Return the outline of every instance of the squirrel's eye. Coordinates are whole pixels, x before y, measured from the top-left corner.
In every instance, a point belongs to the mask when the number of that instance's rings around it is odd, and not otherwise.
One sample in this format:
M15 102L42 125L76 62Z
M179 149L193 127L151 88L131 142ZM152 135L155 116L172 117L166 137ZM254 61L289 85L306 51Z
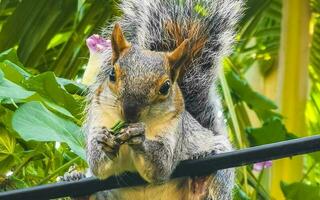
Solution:
M170 81L168 80L166 81L165 81L161 87L160 86L159 93L162 95L167 95L169 91L170 87Z
M115 70L113 67L109 73L109 79L111 82L115 82L116 80Z

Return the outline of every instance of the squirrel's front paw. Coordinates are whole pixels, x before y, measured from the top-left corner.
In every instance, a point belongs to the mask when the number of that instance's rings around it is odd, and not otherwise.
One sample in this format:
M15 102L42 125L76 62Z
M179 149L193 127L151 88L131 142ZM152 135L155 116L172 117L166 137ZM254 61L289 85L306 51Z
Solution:
M120 144L116 139L116 138L107 128L103 127L99 128L96 128L96 132L95 139L98 146L97 147L98 149L102 151L111 159L113 159L117 154L119 150Z
M145 127L144 123L135 123L133 124L129 124L126 128L122 129L118 135L117 134L117 139L121 144L123 143L127 143L131 146L137 146L142 145L145 139Z

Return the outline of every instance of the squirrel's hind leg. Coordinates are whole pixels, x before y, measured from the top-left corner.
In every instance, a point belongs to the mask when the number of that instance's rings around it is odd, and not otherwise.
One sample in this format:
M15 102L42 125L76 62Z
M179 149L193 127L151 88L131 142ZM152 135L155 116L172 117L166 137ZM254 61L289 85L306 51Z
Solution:
M184 122L183 127L185 137L189 139L187 141L185 144L188 150L189 154L189 159L197 159L205 157L216 154L232 151L232 146L227 136L224 132L215 132L204 127L195 119L188 113L186 112L183 119ZM207 199L214 200L232 200L232 191L234 184L234 169L224 169L222 170L218 170L216 173L212 174L212 180L207 189L208 195Z
M209 187L208 195L207 199L210 200L231 200L232 198L232 193L234 184L235 174L234 169L232 168L228 169L226 169L217 171L213 176L212 182L211 183Z
M60 178L59 176L60 182L71 182L78 181L86 177L85 173L77 171L73 166L62 176ZM71 197L72 200L91 200L91 197L89 196L85 196L81 197ZM76 191L75 192L76 194Z
M75 169L72 166L64 175L60 177L60 182L69 182L78 181L87 177L87 176L84 172L80 172ZM106 191L101 191L94 194L81 197L71 197L72 200L108 200L111 198L108 198L110 192ZM76 194L76 191L75 192Z

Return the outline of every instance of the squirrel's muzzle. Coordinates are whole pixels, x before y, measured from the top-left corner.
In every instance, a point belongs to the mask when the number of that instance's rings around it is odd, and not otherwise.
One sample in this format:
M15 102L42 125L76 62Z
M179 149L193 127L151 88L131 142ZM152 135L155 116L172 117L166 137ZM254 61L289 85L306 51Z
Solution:
M126 122L131 123L137 122L139 119L142 106L143 106L141 102L137 102L136 100L130 99L126 99L123 101L122 114Z

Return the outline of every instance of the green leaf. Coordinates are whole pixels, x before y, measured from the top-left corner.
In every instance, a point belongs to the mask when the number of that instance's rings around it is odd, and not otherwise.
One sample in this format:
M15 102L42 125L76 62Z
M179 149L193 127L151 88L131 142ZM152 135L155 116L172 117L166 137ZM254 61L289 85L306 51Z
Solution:
M286 137L287 131L280 118L273 118L264 122L263 126L259 128L248 128L247 127L246 132L248 135L249 140L252 146L267 144L281 141L286 140Z
M57 82L61 85L71 94L75 94L82 95L80 96L86 95L86 90L87 92L88 88L86 85L79 83L76 82L68 79L61 78L57 78Z
M0 64L0 68L3 72L5 77L9 80L15 83L20 84L22 80L30 76L30 74L14 63L8 60L6 60L1 63Z
M254 91L249 85L247 81L246 80L242 78L234 72L233 71L229 71L228 73L227 71L226 77L228 84L234 93L241 99L247 103L249 107L250 107L254 110L260 110L258 109L265 110L272 110L277 108L277 107L275 103L259 93Z
M11 168L14 164L14 157L12 156L10 156L8 157L2 161L0 163L0 175L5 176L5 175Z
M314 162L319 162L320 164L320 152L314 152L316 153L312 153L308 154L316 161Z
M28 73L19 60L16 53L16 50L12 49L10 49L0 53L0 68L3 72L5 77L9 80L15 83L20 84L21 81L25 78L30 76L30 73Z
M37 101L41 102L42 103L51 111L57 114L59 114L67 117L76 121L77 121L77 118L76 118L65 108L59 105L44 97L43 97L37 93L26 99L26 102Z
M54 114L47 109L39 102L30 102L23 105L17 109L13 117L12 124L14 129L23 139L27 141L31 140L40 141L54 141L63 142L67 143L74 152L79 156L85 160L84 145L84 137L79 126L78 126L71 121L60 117Z
M234 189L234 193L233 200L250 200L249 196L237 185L236 185Z
M4 128L0 126L0 162L4 160L13 154L15 149L15 138L9 135L8 131Z
M23 68L23 66L19 59L17 55L17 53L15 49L9 49L0 53L0 62L2 62L6 60L8 60L21 68Z
M16 143L15 138L11 136L7 130L3 127L2 128L0 123L0 176L2 173L2 175L6 173L9 169L10 171L11 166L14 162L14 158L13 156L15 149Z
M303 183L299 182L290 184L287 184L283 182L280 184L282 191L287 200L313 200L320 199L320 186L316 185L310 185Z
M4 74L0 69L0 84L4 82Z
M0 51L2 51L12 47L18 42L20 38L28 29L32 24L32 18L36 17L37 12L34 12L34 4L37 2L31 3L27 1L22 1L22 2L18 4L16 9L14 11L8 18L5 22L1 30L0 35L0 41L2 41L0 44ZM41 2L42 5L46 2Z
M0 127L1 125L2 124L6 130L10 132L11 135L15 137L19 137L19 136L13 129L11 123L14 112L7 108L4 108L6 107L0 105Z
M66 109L70 112L76 117L80 117L81 115L81 104L58 83L56 78L53 72L46 72L39 75L34 76L27 79L23 82L24 86L29 90L35 91L42 96L61 107L62 107Z
M71 35L69 40L64 44L58 56L54 61L53 65L51 66L50 70L54 71L56 75L60 77L71 78L75 76L79 69L80 63L85 64L79 58L88 56L88 51L84 44L85 39L91 34L95 27L105 25L105 21L110 18L114 14L113 7L115 1L107 0L105 1L91 1L89 5L88 3L86 8L88 9L84 12L80 23L76 24L76 27L74 27L74 31Z
M36 12L36 17L32 19L32 23L30 28L21 38L18 48L18 55L22 62L28 67L32 67L36 65L41 58L54 35L60 31L62 27L72 19L75 15L77 7L77 0L48 0L43 4L36 2L32 0L26 0L29 4L33 4L34 8L33 12ZM34 26L35 23L38 26ZM23 11L26 12L26 10Z
M17 7L11 15L7 19L0 33L0 41L2 41L0 45L0 51L10 48L17 44L18 44L18 54L22 62L26 64L26 66L32 66L40 60L52 38L75 14L78 1L76 0L50 0L38 2L31 0L24 0L17 4Z
M42 97L42 101L50 110L50 108L56 111L57 111L62 114L70 118L74 118L74 116L66 109L62 107L57 105L57 104L51 102L43 98Z
M10 99L17 100L25 99L29 97L34 94L34 92L28 91L23 88L20 86L4 78L4 75L2 71L0 69L0 101L4 101L5 100L9 102L10 102Z

